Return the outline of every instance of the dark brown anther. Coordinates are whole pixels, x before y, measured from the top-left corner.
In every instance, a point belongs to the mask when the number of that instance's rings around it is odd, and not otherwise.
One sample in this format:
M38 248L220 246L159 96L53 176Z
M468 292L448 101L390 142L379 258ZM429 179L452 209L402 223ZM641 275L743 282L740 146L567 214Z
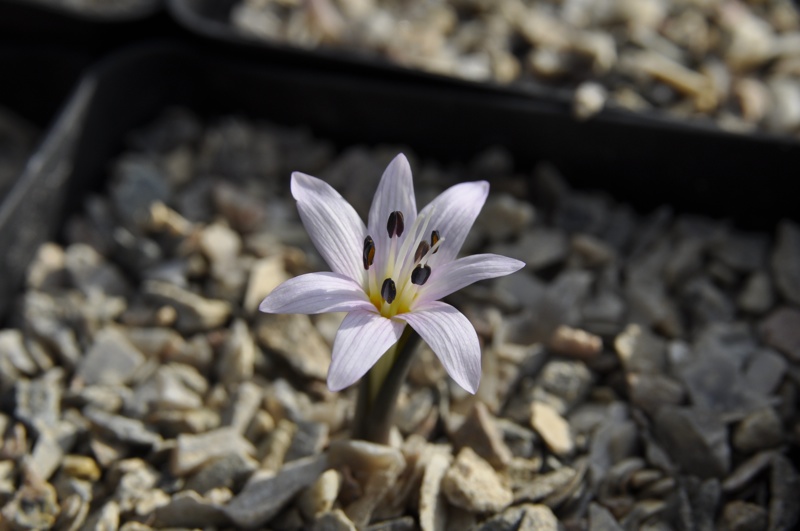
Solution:
M431 272L431 268L427 265L422 266L418 264L411 274L411 282L416 285L424 285L430 276Z
M381 295L384 300L389 304L393 302L396 296L396 286L394 282L390 277L384 280L381 290Z
M414 262L417 263L427 254L430 249L430 245L424 240L420 242L420 243L415 253Z
M364 269L368 270L373 263L375 254L375 247L373 239L369 235L364 239L363 259Z
M404 217L401 211L393 211L389 216L387 224L387 228L388 232L390 238L395 236L400 237L404 230Z
M440 238L440 235L438 230L433 230L431 234L431 247L434 248L438 242ZM434 255L437 251L438 253L438 248L435 248L433 252Z

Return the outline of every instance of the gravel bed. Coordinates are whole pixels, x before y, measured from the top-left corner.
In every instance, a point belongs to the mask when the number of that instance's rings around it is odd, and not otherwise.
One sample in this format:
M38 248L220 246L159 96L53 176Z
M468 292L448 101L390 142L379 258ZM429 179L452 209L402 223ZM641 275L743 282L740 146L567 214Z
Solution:
M471 80L523 85L534 84L570 91L576 117L587 118L608 105L638 111L663 111L674 117L712 120L723 129L737 132L766 131L797 138L800 133L800 14L790 0L419 0L410 2L395 0L239 0L230 13L231 26L245 34L308 48L326 47L361 56L380 57L403 66Z
M473 322L483 343L483 379L475 397L451 382L429 348L421 348L400 398L390 447L348 440L355 389L331 394L324 383L333 338L343 315L267 315L256 312L259 301L286 277L326 268L309 242L287 190L291 171L298 170L327 179L364 215L383 169L399 147L351 147L340 152L304 131L225 118L207 126L187 111L174 110L129 138L129 148L113 164L105 193L87 197L83 210L65 223L63 242L41 246L0 343L0 529L190 529L551 530L790 529L798 523L800 416L797 411L800 358L800 225L784 220L772 234L745 232L728 223L662 209L643 216L603 194L572 190L555 169L544 164L531 175L517 175L503 150L491 150L458 167L445 168L409 153L420 205L453 182L486 178L493 190L464 251L487 250L525 260L526 270L466 289L450 298ZM536 205L523 200L535 186Z

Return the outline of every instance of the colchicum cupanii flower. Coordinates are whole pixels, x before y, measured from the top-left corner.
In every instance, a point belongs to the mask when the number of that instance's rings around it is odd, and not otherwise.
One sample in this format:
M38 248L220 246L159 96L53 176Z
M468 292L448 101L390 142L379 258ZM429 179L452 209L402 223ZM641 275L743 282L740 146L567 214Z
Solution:
M481 351L476 331L464 314L439 299L477 281L507 275L523 268L524 262L492 253L455 258L488 195L489 185L486 181L461 183L445 190L418 214L409 162L401 153L387 167L375 193L366 227L349 203L329 185L320 179L298 172L292 174L291 189L302 220L314 244L332 271L300 275L281 284L261 303L260 310L269 313L301 313L348 312L336 335L328 377L328 387L336 392L356 382L372 368L383 354L399 340L407 324L430 346L452 378L468 392L475 393L479 385L481 370Z

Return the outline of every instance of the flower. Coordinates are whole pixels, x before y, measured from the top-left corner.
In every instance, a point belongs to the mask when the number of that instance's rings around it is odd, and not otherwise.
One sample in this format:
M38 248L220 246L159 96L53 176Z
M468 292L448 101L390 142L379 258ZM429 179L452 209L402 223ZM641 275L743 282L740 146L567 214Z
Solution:
M401 336L406 325L410 325L436 354L451 377L466 390L474 394L480 381L481 365L480 345L475 329L462 313L439 299L477 281L507 275L523 268L524 262L493 254L480 254L457 259L457 255L488 194L489 184L485 181L461 183L445 190L418 214L409 162L401 153L392 160L382 176L373 200L366 226L349 203L329 185L320 179L298 172L292 174L291 189L302 221L312 241L332 271L306 274L290 279L273 290L260 305L260 311L270 313L301 313L348 312L335 337L327 385L334 391L344 389L359 380Z

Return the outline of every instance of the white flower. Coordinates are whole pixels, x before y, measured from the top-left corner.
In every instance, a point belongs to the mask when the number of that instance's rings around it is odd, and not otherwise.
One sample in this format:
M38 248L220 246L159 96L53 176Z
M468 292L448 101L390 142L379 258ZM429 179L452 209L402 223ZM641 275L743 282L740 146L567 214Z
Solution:
M504 256L484 254L455 259L488 194L489 184L484 181L458 184L443 192L418 214L409 163L401 153L387 167L375 194L366 227L353 208L331 186L317 178L297 172L292 175L291 190L303 222L314 244L332 271L301 275L278 286L260 305L260 310L269 313L301 313L348 312L336 335L328 377L329 389L338 391L358 381L401 336L405 326L410 325L432 349L453 379L470 393L476 393L481 373L481 355L479 341L474 328L464 315L439 299L477 281L507 275L523 267L524 263Z

